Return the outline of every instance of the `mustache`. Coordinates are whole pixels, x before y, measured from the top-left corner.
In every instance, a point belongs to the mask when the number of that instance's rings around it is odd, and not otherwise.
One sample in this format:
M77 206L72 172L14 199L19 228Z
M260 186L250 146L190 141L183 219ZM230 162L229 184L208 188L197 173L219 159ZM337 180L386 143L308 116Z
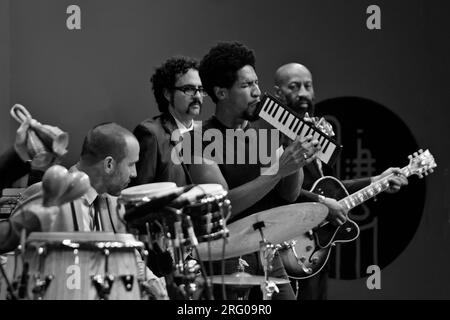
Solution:
M200 100L196 99L190 103L189 106L190 107L197 104L201 107L202 106L202 102Z
M312 104L312 100L309 99L305 97L302 97L298 99L297 104L301 104L306 102L310 107Z

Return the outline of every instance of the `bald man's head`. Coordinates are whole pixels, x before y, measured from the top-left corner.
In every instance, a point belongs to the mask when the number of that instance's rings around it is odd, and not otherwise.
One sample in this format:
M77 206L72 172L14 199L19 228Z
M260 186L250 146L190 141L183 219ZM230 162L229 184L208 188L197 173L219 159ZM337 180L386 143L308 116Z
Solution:
M81 153L81 159L88 163L94 163L103 160L106 156L111 156L117 161L121 161L126 155L126 138L134 138L133 134L128 130L115 123L106 123L100 124L92 128L85 137Z
M314 99L314 92L311 72L303 65L296 63L290 63L279 67L275 73L274 79L275 85L275 95L287 104L292 109L302 115L304 115L307 111L311 116L314 112L314 107L313 103Z
M118 195L129 183L131 178L136 177L136 169L135 165L139 158L139 143L133 134L128 130L115 123L105 123L96 126L89 131L84 141L81 153L80 165L82 170L88 173L94 188L100 193L108 193L112 195Z

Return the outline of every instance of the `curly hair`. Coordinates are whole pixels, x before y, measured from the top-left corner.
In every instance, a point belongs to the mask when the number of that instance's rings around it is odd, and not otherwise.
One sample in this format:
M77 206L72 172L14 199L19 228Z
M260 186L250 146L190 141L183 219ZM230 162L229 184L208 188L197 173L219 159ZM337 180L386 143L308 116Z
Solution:
M252 66L255 70L255 58L253 50L238 42L220 42L207 53L200 62L199 71L203 86L215 104L218 100L213 90L215 86L230 89L237 79L237 71L247 65Z
M150 79L156 102L157 102L158 108L162 113L168 112L169 102L164 95L164 89L172 90L178 78L186 73L191 69L198 70L198 61L192 58L180 56L170 58L166 61L159 67L155 69L155 72Z

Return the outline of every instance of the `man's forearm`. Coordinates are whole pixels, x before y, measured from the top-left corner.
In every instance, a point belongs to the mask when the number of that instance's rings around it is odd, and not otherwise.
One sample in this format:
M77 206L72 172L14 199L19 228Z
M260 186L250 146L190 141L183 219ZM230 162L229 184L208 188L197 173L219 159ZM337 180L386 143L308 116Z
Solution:
M282 179L281 180L279 185L277 189L280 196L287 201L291 202L295 202L299 196L301 192L301 188L303 183L304 173L302 168L294 173Z
M274 188L280 180L280 177L276 175L262 175L254 180L231 190L230 190L228 195L231 202L232 208L232 212L231 217L232 217L250 207L260 200Z

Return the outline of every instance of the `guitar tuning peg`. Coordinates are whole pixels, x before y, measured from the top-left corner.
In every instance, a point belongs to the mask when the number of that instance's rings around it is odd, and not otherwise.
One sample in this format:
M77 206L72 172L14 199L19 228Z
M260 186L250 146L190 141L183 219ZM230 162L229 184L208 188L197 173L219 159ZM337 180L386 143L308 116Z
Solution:
M412 155L408 155L408 159L411 160L412 160Z
M435 171L432 169L433 168L429 169L429 173L433 173Z
M419 153L415 152L412 154L416 157L419 155L417 154Z
M420 180L421 179L423 178L423 175L421 174L418 175Z
M419 154L421 154L423 153L423 149L419 149L418 153L419 151Z

